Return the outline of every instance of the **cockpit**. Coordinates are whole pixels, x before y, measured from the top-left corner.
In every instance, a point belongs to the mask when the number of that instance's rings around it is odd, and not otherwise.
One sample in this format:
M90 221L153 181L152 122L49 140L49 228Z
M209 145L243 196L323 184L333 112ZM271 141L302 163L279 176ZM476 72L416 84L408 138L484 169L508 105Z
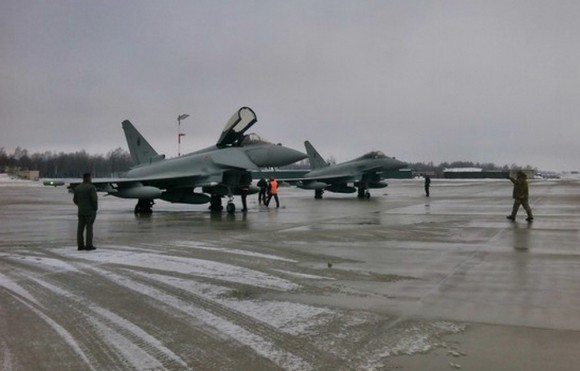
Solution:
M383 152L379 151L372 151L368 153L358 158L358 159L362 160L363 159L380 159L387 158L387 157Z
M255 145L260 144L271 144L271 142L261 137L255 133L251 133L244 136L241 142L241 146Z

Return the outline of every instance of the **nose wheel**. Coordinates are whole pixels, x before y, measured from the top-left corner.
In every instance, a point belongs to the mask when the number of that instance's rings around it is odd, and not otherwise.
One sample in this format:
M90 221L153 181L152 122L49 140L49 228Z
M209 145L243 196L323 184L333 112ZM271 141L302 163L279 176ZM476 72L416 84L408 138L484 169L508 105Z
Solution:
M229 198L228 202L226 206L226 210L228 214L231 214L235 213L235 205L233 202L233 197L231 196L229 196Z

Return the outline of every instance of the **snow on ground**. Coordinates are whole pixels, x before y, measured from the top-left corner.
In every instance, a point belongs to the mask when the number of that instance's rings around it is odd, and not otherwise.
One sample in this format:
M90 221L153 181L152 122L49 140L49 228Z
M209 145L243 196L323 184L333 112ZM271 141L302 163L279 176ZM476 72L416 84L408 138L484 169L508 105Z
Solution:
M365 283L373 278L367 274L341 269L337 262L332 270L316 268L326 266L328 257L314 252L312 247L336 249L341 240L337 237L350 223L341 225L331 232L333 239L311 243L300 229L313 230L300 214L292 222L284 223L283 218L296 212L292 207L282 211L255 212L247 218L265 217L264 222L255 224L262 228L273 220L280 233L297 236L293 241L280 237L274 248L268 248L268 241L279 237L263 228L250 235L242 228L228 228L230 222L244 227L244 220L226 218L217 225L221 229L212 232L204 212L165 213L145 219L127 217L116 208L123 208L108 198L103 200L105 207L97 222L97 235L101 240L96 251L77 251L73 245L76 217L59 219L57 225L72 224L50 231L54 235L69 233L68 244L44 241L43 230L55 227L41 221L55 209L49 206L22 208L22 220L5 217L11 232L20 239L31 238L33 243L20 243L16 246L0 240L0 261L0 306L15 302L28 316L40 319L36 331L49 331L61 344L52 345L71 349L78 359L69 361L80 368L99 369L108 362L130 369L189 369L194 359L202 364L223 361L222 368L232 369L240 355L245 355L247 364L260 365L262 370L275 366L287 370L305 370L338 367L369 370L386 368L394 355L422 353L441 346L443 335L463 331L464 327L448 322L396 318L386 314L331 305L332 300L361 301L382 297L352 288L352 282ZM17 334L7 326L5 337L0 333L0 349L4 370L19 364L23 353L11 340ZM70 206L70 196L61 189L43 188L43 192L33 191L34 203L47 202L64 208ZM0 174L0 183L18 187L14 192L23 200L29 201L26 190L33 182L12 179ZM204 344L196 342L196 335L208 336L220 349L203 348ZM182 323L178 328L165 328L164 320ZM295 194L301 196L300 191L286 190L286 201ZM314 220L318 223L321 217L315 209ZM201 348L194 358L192 348ZM377 285L388 285L390 281L380 281ZM349 203L345 210L358 207Z
M40 182L36 181L27 180L12 176L8 174L4 173L0 173L0 187L9 186L14 186L16 185L20 187L37 187L42 186Z
M229 254L234 254L267 259L278 260L290 262L298 262L295 260L293 260L274 255L257 253L244 250L216 247L207 245L203 245L198 242L188 241L175 241L171 243L171 245L192 247L196 249L212 251Z

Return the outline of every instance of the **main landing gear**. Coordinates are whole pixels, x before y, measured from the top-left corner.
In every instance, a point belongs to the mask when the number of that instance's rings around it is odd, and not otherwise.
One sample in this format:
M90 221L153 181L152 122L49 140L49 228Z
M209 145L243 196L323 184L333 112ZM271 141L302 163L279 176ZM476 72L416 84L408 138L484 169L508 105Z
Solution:
M156 203L151 199L139 199L137 205L135 206L134 213L137 215L150 215L152 212L152 206Z
M222 203L221 196L217 195L211 195L210 202L209 210L214 211L222 211L223 209Z
M371 196L369 191L365 188L359 187L358 189L358 193L357 197L360 199L369 199L370 197Z
M315 192L314 198L317 199L322 199L323 197L324 190L322 189L316 189Z
M221 211L223 210L222 201L222 197L218 195L212 195L210 201L210 205L209 209L216 212ZM226 208L227 213L231 214L235 213L235 205L233 202L234 199L233 196L229 196Z

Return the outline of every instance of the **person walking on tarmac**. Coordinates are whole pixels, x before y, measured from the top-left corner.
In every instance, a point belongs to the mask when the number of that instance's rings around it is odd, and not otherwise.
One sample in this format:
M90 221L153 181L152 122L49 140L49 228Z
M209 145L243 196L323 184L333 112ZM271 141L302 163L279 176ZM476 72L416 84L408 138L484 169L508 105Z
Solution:
M272 197L274 197L276 202L276 208L279 208L280 205L277 191L278 187L278 184L275 178L271 177L270 178L268 186L268 197L264 205L268 207Z
M83 176L83 182L75 187L74 190L73 202L77 205L78 211L77 242L78 250L94 250L96 249L93 244L93 225L96 218L98 207L98 199L95 186L91 182L91 174L86 172ZM86 229L86 240L83 236Z
M266 197L267 193L268 185L267 181L262 177L258 182L257 185L259 188L259 192L258 201L259 205L261 204L265 204L266 202Z
M425 175L424 181L425 179L424 187L426 195L426 197L429 197L430 195L430 189L431 179L429 175Z
M514 178L510 175L507 176L514 185L513 192L514 203L511 215L506 218L514 222L520 205L522 205L527 213L527 218L525 219L529 222L533 221L533 214L528 202L529 194L529 189L526 174L522 171L518 171L517 178Z

